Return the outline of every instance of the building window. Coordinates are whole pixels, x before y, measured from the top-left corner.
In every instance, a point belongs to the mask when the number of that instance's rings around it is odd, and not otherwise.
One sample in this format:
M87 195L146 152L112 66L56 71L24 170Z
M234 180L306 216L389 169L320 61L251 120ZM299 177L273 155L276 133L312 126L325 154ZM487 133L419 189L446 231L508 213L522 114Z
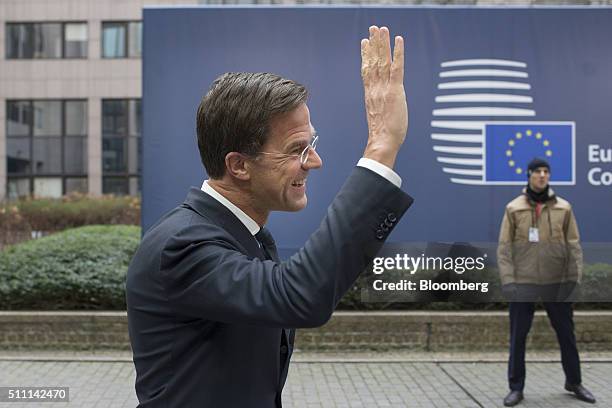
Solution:
M64 58L87 58L87 39L88 41L87 25L83 23L66 23L64 26Z
M88 41L87 24L80 22L72 22L68 23L6 23L6 59L46 59L69 58L87 58L87 47Z
M137 99L110 99L102 101L102 117L103 135L102 144L103 194L136 195L140 193L140 176L141 172L140 161L142 147L141 140L141 102Z
M7 100L7 164L8 186L7 197L14 198L30 195L46 197L57 197L72 192L87 193L87 102L83 100Z
M137 21L131 22L103 22L102 27L102 58L128 58L141 57L142 53L142 22Z

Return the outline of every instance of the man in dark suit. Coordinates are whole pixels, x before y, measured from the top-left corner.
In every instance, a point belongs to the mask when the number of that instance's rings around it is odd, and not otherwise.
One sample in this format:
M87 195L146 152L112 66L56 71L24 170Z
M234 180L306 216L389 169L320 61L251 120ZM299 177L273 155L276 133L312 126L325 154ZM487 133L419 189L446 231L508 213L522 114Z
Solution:
M141 407L281 407L281 394L293 348L294 328L321 326L329 319L336 305L374 256L413 200L400 190L401 179L392 169L407 130L407 107L403 84L403 38L396 37L392 58L388 29L372 26L369 39L362 40L362 68L369 133L365 153L330 206L320 226L299 251L284 263L278 259L274 242L264 225L271 211L298 211L306 206L305 184L309 170L320 168L322 162L315 150L318 139L310 120L305 87L272 74L231 73L219 76L203 99L197 113L198 146L209 178L200 189L192 188L183 204L163 216L145 235L130 265L127 280L128 323L136 370L136 391Z

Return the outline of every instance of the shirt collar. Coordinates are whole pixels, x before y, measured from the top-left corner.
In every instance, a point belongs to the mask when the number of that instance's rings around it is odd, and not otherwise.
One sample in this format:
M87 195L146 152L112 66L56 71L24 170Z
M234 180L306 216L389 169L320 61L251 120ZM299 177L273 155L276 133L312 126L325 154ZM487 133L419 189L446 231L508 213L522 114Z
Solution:
M209 195L218 201L232 212L245 226L253 236L259 232L260 227L255 221L239 208L218 192L209 185L208 180L205 180L202 185L201 190Z

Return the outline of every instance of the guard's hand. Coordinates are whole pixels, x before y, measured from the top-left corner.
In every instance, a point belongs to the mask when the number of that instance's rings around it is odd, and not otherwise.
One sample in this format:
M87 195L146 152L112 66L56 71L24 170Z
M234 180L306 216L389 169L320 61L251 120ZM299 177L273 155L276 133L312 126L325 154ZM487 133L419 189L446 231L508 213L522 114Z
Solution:
M403 82L404 70L404 45L402 36L396 36L392 59L389 31L387 27L370 26L369 31L369 39L361 40L361 54L362 60L361 73L364 86L366 111L369 133L368 142L363 156L369 158L393 168L398 151L405 139L408 125L408 110Z

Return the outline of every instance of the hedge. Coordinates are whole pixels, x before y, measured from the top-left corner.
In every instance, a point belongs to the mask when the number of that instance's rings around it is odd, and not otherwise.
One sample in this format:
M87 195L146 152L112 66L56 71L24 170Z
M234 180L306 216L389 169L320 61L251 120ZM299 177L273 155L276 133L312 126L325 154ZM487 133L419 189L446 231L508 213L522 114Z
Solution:
M26 309L49 310L99 309L125 309L125 278L128 265L140 241L140 228L135 226L87 226L61 232L50 236L8 247L0 253L0 308L5 310Z
M69 230L9 247L0 253L0 309L12 310L125 310L125 277L129 263L140 241L140 228L135 226L112 225L108 226L87 226ZM438 302L422 303L364 303L361 299L361 289L367 285L371 277L363 273L354 287L344 296L337 308L343 310L479 310L506 309L508 304L503 302L493 303ZM604 264L585 265L584 286L588 290L611 294L612 265ZM611 309L612 303L578 303L576 307L584 309ZM499 283L492 282L493 287Z
M71 194L58 199L47 198L29 199L20 201L15 204L22 218L32 230L41 231L57 231L87 225L100 225L119 224L140 225L140 201L139 197L107 195L103 196L91 196L79 194Z
M87 225L117 225L121 224L134 225L140 225L140 197L106 195L102 196L91 196L73 193L60 198L31 198L15 201L0 203L0 249L6 245L11 245L31 239L33 231L37 235L48 235L55 232Z

